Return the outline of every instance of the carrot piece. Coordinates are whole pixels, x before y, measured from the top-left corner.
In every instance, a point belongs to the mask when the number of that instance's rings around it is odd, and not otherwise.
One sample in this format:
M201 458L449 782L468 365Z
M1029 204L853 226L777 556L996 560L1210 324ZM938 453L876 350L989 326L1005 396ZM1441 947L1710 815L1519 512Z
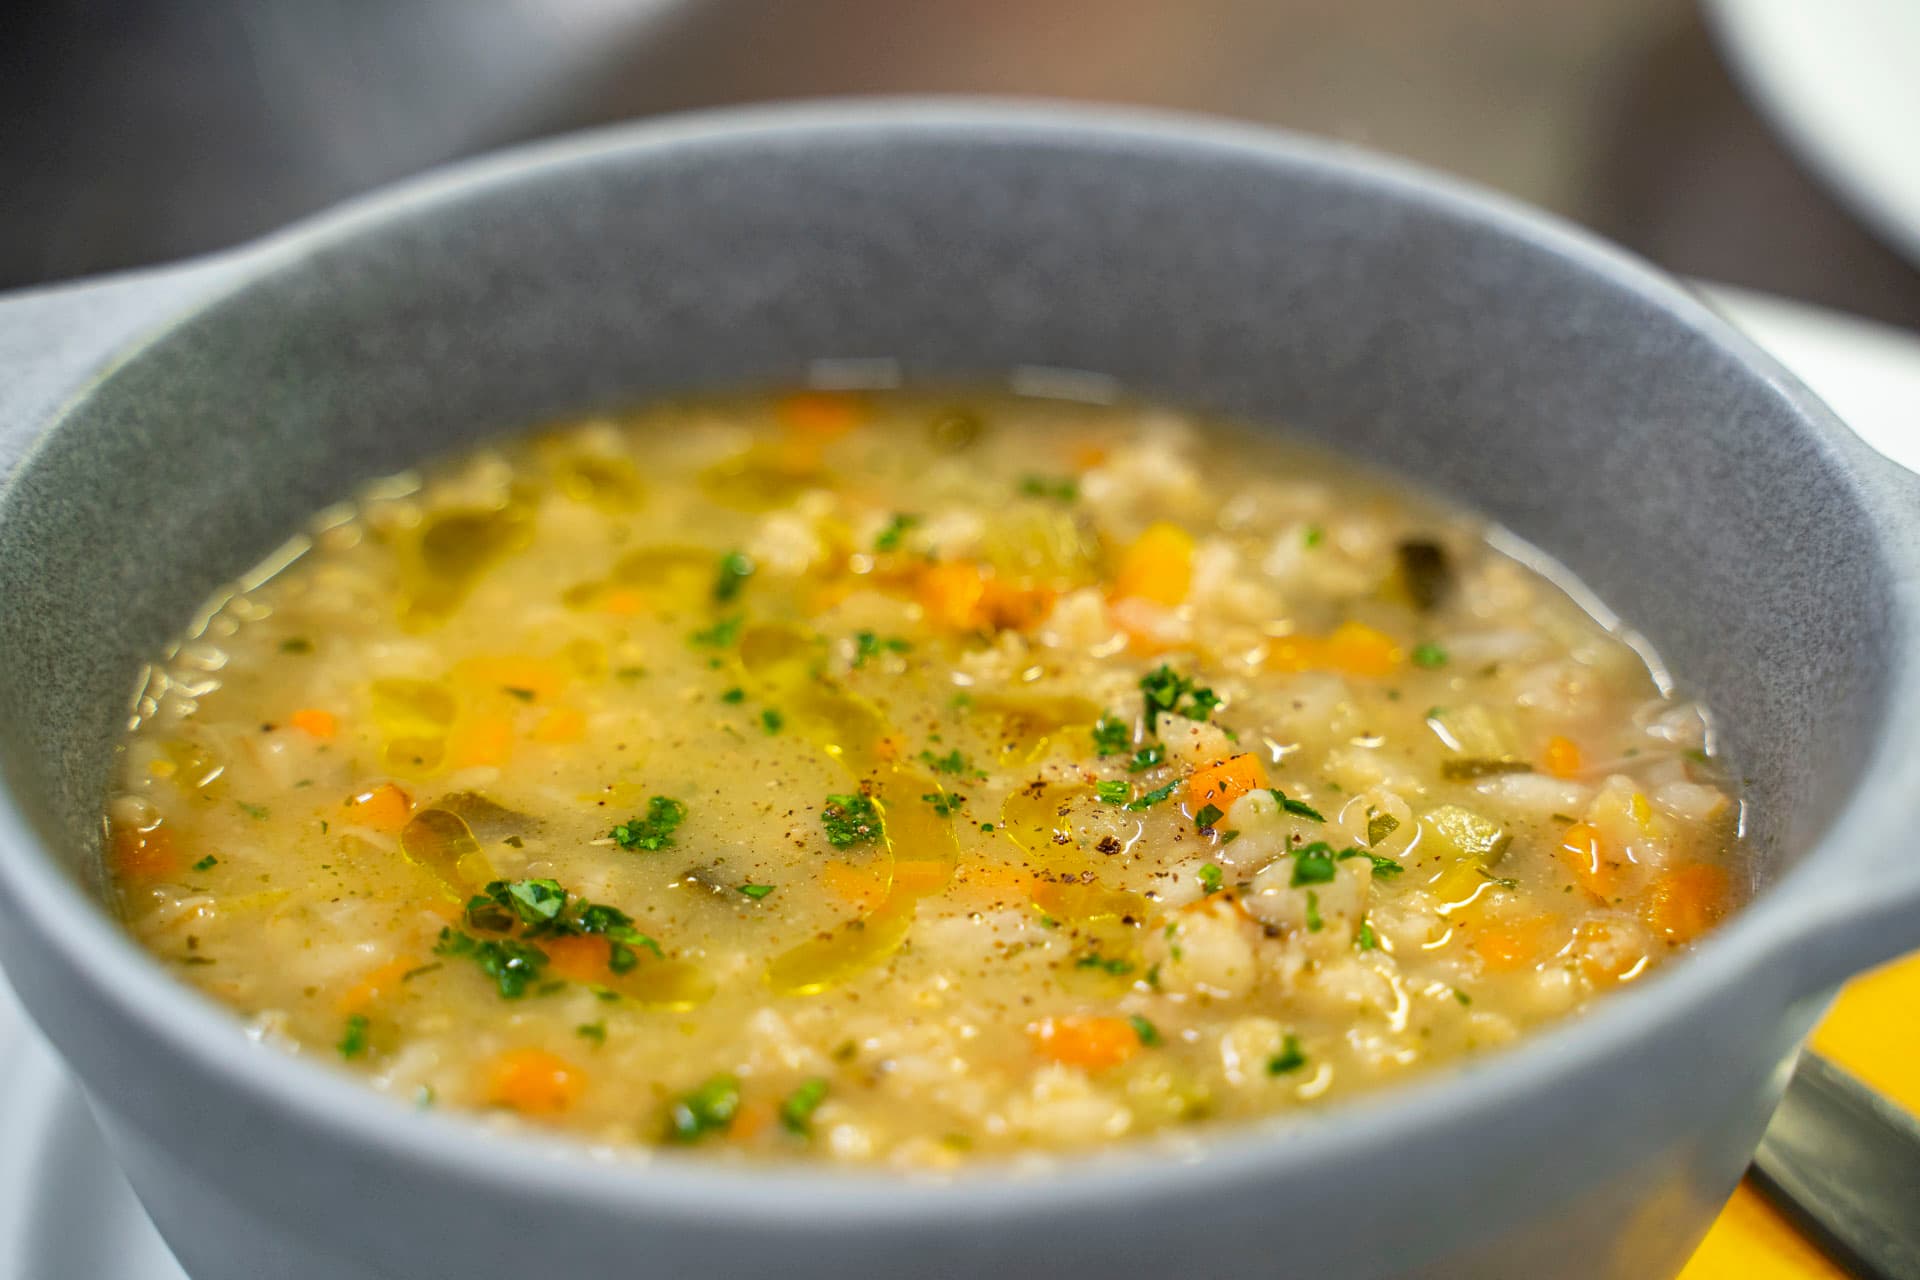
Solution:
M1210 765L1190 775L1186 783L1187 804L1193 811L1210 804L1224 812L1242 796L1267 786L1267 779L1262 762L1253 753L1243 753Z
M575 935L541 939L538 946L549 955L548 971L555 977L582 984L603 983L609 975L610 944L605 937L594 935Z
M1539 958L1545 921L1534 917L1479 929L1471 944L1486 969L1496 971L1510 971L1530 965Z
M1400 665L1403 655L1393 640L1383 632L1361 623L1350 621L1340 624L1324 641L1324 661L1326 666L1350 675L1376 678L1390 675Z
M1072 454L1073 465L1082 471L1094 469L1104 464L1109 456L1109 451L1104 445L1090 441L1084 441L1074 446Z
M736 1110L732 1120L726 1131L728 1141L739 1143L749 1142L771 1128L776 1118L776 1109L771 1101L764 1099L750 1099L742 1102Z
M169 829L158 825L146 830L116 823L111 830L110 851L114 869L119 875L132 878L155 878L178 873L184 865Z
M1108 1016L1065 1016L1047 1018L1028 1026L1029 1040L1036 1054L1055 1062L1092 1071L1104 1070L1123 1064L1136 1054L1141 1046L1139 1034L1127 1019Z
M547 713L533 729L531 736L537 742L556 745L578 743L586 734L586 717L582 711L570 707L557 707Z
M824 888L836 898L864 911L877 907L887 894L887 884L885 879L869 870L855 867L843 861L829 860L820 867L820 879Z
M516 1049L501 1054L484 1066L482 1091L486 1103L531 1115L552 1115L568 1110L577 1102L585 1087L586 1077L579 1068L558 1055L540 1049Z
M617 587L609 589L600 597L599 606L601 611L611 615L624 617L638 614L645 608L646 598L642 593L632 588Z
M1621 876L1618 857L1610 850L1599 831L1587 822L1576 822L1568 827L1555 854L1570 870L1581 887L1601 902L1612 902L1619 894Z
M775 405L775 416L782 426L797 434L819 440L832 440L863 424L867 416L866 406L861 399L849 393L828 391L802 391L783 396Z
M1674 867L1655 878L1642 908L1642 915L1650 926L1673 942L1686 943L1709 931L1724 913L1728 889L1728 876L1720 867L1696 863Z
M1575 930L1575 946L1580 970L1587 980L1597 986L1617 984L1644 964L1648 958L1638 948L1619 945L1613 928L1603 921L1586 921Z
M1583 764L1582 752L1576 743L1563 736L1555 735L1547 741L1543 754L1543 765L1546 772L1558 778L1572 778L1581 771Z
M985 576L977 566L963 562L944 562L931 565L922 571L916 585L916 596L930 623L958 630L976 630L985 622L983 603L986 592Z
M448 737L446 759L450 768L504 765L512 754L514 727L511 717L504 715L479 715L456 727Z
M290 725L321 741L333 740L338 731L338 719L332 712L316 708L305 708L293 712L287 720Z
M1115 599L1138 598L1169 606L1179 604L1186 600L1191 587L1194 540L1184 529L1168 522L1157 522L1146 529L1122 555L1110 595Z
M419 965L419 961L413 957L402 956L373 969L337 997L335 1005L339 1013L348 1015L362 1013L380 997L397 990L403 977Z
M355 795L346 802L356 823L389 833L397 833L409 820L412 810L412 801L409 795L395 784L387 782Z

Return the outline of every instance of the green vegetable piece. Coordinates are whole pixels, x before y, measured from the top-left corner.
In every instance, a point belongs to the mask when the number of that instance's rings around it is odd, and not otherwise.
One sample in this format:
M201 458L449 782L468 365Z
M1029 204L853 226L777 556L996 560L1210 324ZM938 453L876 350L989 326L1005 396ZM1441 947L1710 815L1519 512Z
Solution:
M1019 488L1021 493L1027 496L1045 498L1066 502L1075 501L1079 493L1077 481L1069 477L1052 477L1036 474L1028 474L1021 479Z
M1335 855L1330 845L1322 841L1315 841L1295 851L1290 886L1297 887L1305 885L1331 882L1336 876Z
M1215 826L1225 816L1222 810L1212 804L1207 804L1193 815L1193 820L1197 827L1204 829L1209 829Z
M720 696L721 701L730 704L738 704L744 702L746 695L744 689L736 686L723 692Z
M1210 688L1196 686L1192 680L1173 671L1170 666L1163 664L1140 680L1139 684L1145 704L1148 732L1156 732L1157 716L1163 713L1173 713L1204 722L1222 701Z
M347 1017L343 1035L337 1047L342 1059L351 1060L365 1056L369 1046L369 1020L365 1015L355 1014Z
M773 892L776 886L768 884L743 884L738 887L738 892L756 901L763 900Z
M937 773L959 774L971 771L968 762L957 748L943 755L937 756L930 750L923 750L919 755L919 760Z
M1093 740L1098 756L1105 756L1124 753L1132 743L1132 730L1130 725L1109 715L1105 715L1094 725Z
M958 811L965 802L965 796L944 792L923 793L921 799L931 805L937 815L941 817L949 817ZM992 830L991 824L986 824L983 829Z
M1444 648L1437 644L1426 642L1415 646L1411 653L1411 660L1416 666L1427 669L1438 669L1446 664L1448 656Z
M673 833L684 821L688 812L686 805L673 798L657 795L650 798L646 815L631 819L614 827L609 835L624 850L657 851L673 845Z
M785 722L783 714L776 709L767 708L762 710L760 718L764 733L770 736L778 734L784 727Z
M1163 1043L1162 1035L1151 1021L1142 1015L1134 1014L1128 1019L1142 1047L1157 1047Z
M1461 806L1443 805L1422 816L1421 823L1439 851L1456 859L1474 858L1490 865L1498 860L1511 842L1512 837L1497 823Z
M1269 793L1283 811L1318 822L1325 822L1324 817L1320 812L1303 802L1289 798L1281 789L1269 788Z
M874 548L876 552L890 552L898 550L906 533L921 522L922 517L909 513L895 513L875 539Z
M1159 743L1153 743L1142 747L1133 754L1128 764L1128 771L1132 773L1143 772L1162 763L1164 759L1164 746Z
M1318 932L1323 929L1324 923L1319 911L1318 900L1316 891L1309 890L1306 895L1305 923L1309 932Z
M213 855L207 855L194 863L192 867L193 871L204 872L218 864L218 858Z
M1112 804L1127 804L1131 796L1131 785L1123 780L1096 781L1094 790L1099 801Z
M1184 783L1178 779L1154 790L1143 794L1126 804L1129 811L1142 811L1166 800Z
M443 927L433 951L438 955L470 958L486 975L494 980L501 996L507 999L521 999L529 986L538 981L550 958L540 948L511 939L480 941L463 932Z
M1374 811L1369 814L1366 831L1366 838L1369 846L1376 846L1400 827L1400 821L1390 813Z
M711 627L692 633L688 641L696 647L717 648L729 648L737 643L744 624L744 617L738 615L716 621Z
M606 1038L607 1032L604 1020L591 1023L578 1025L575 1029L577 1035L598 1045L604 1045Z
M824 1077L813 1077L801 1083L780 1103L779 1116L782 1127L799 1137L810 1137L812 1116L828 1094L829 1083Z
M871 798L863 794L828 795L821 817L829 843L838 849L876 840L882 833L882 820Z
M712 598L719 603L729 603L739 596L746 582L756 571L755 562L743 552L733 551L722 556L719 561L712 590Z
M1224 887L1224 873L1218 865L1208 862L1199 867L1197 875L1205 896L1210 896L1221 891Z
M1364 951L1377 949L1379 945L1376 933L1368 920L1363 919L1355 935L1354 944L1357 950Z
M1306 1066L1307 1061L1296 1035L1288 1034L1284 1038L1282 1052L1269 1059L1267 1066L1268 1074L1277 1076L1294 1072Z
M740 1105L740 1083L734 1075L722 1073L713 1076L671 1104L668 1113L665 1136L668 1141L681 1144L696 1143L712 1133L722 1133L729 1129Z
M1337 860L1342 861L1357 857L1366 857L1372 862L1374 877L1384 879L1399 875L1404 871L1403 865L1391 858L1348 846L1337 854Z

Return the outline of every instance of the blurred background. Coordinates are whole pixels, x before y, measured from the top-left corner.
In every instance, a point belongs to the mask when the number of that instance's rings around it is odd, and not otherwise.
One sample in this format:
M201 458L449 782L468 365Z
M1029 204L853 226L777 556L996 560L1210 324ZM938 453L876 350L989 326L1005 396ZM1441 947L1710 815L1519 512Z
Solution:
M0 21L0 288L170 260L240 241L349 195L448 159L533 137L675 109L775 98L895 92L1005 93L1125 102L1224 114L1363 144L1468 177L1569 216L1681 273L1737 283L1920 329L1920 220L1903 257L1899 211L1852 182L1769 61L1796 60L1814 43L1779 25L1800 14L1879 13L1821 73L1856 100L1869 95L1872 61L1920 67L1920 0L948 0L10 0ZM1920 164L1920 113L1913 97L1876 103L1883 140ZM1909 48L1886 34L1886 22L1903 23Z

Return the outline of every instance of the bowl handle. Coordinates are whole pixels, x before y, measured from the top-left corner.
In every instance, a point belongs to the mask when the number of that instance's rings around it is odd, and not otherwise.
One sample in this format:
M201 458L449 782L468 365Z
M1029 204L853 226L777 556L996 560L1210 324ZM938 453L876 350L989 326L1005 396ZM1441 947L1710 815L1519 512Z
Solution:
M0 482L10 475L49 423L109 360L173 316L182 314L225 277L232 258L225 256L0 295Z

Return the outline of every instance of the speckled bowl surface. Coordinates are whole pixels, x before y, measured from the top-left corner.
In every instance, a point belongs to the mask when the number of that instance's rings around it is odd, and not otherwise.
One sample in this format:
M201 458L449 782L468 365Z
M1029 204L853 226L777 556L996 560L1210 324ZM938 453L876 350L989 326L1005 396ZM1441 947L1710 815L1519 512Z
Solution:
M165 270L0 301L0 957L25 1004L71 1064L144 1203L196 1280L492 1280L541 1274L723 1277L1244 1275L1657 1277L1676 1271L1742 1170L1824 991L1847 973L1920 942L1920 485L1862 446L1780 368L1663 276L1574 230L1447 181L1339 148L1226 124L1040 106L894 102L746 111L670 120L543 145L428 176L249 247ZM1093 371L1155 398L1300 430L1470 502L1565 561L1717 708L1727 750L1745 774L1763 891L1686 963L1510 1050L1366 1099L1239 1129L1182 1152L1123 1146L1037 1176L984 1166L945 1184L819 1167L728 1168L679 1152L611 1163L567 1143L497 1137L456 1116L416 1114L327 1069L249 1042L237 1020L150 965L97 903L98 811L137 669L212 591L361 479L551 415L694 388L801 379L822 360L885 358L914 379L1001 381L1023 366Z

